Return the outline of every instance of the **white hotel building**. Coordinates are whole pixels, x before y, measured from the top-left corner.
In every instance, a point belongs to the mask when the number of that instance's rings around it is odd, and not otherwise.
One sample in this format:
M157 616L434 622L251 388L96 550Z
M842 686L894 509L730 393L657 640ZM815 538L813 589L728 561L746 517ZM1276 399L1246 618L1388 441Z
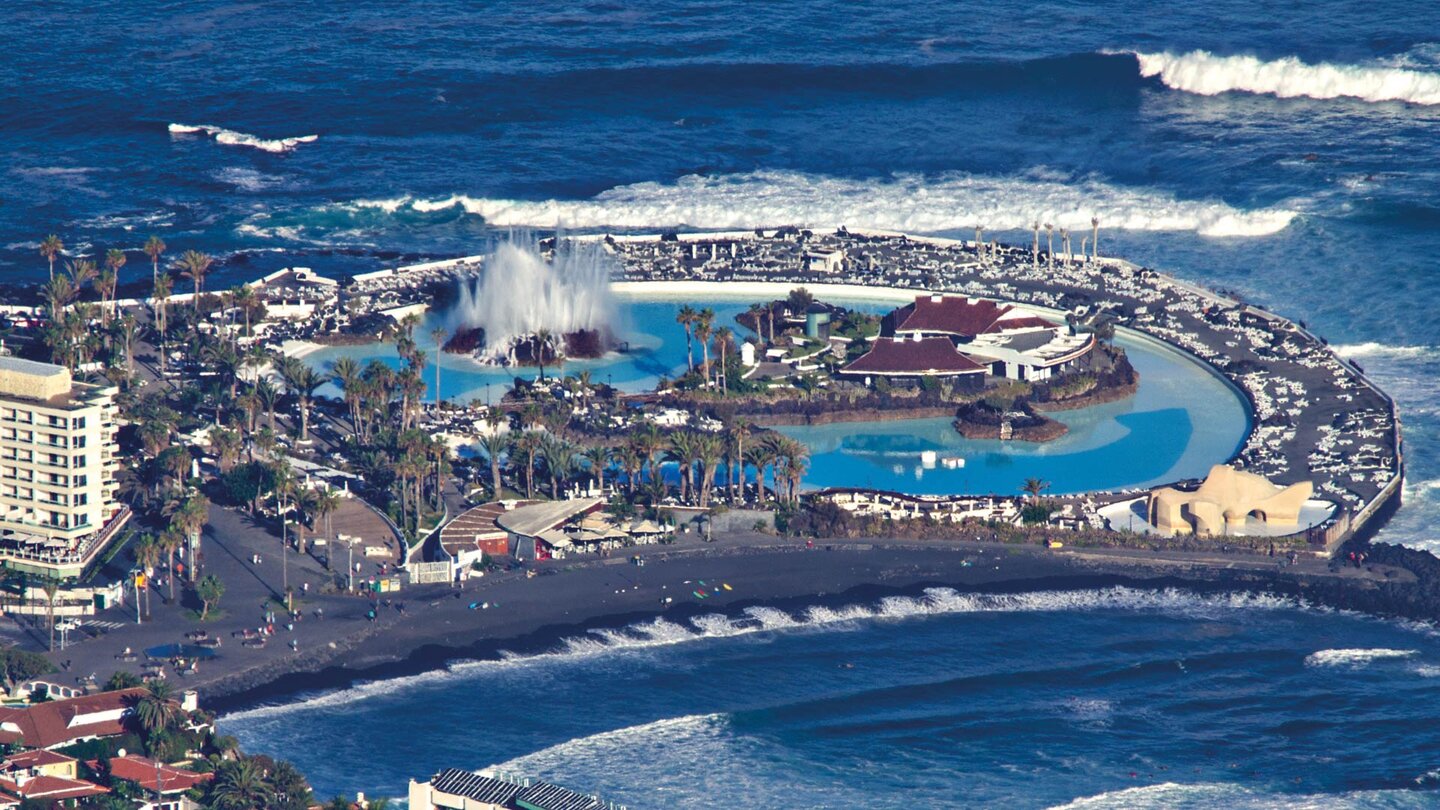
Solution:
M0 356L0 567L69 580L80 576L128 519L129 511L116 503L116 387L73 382L69 369L61 366Z

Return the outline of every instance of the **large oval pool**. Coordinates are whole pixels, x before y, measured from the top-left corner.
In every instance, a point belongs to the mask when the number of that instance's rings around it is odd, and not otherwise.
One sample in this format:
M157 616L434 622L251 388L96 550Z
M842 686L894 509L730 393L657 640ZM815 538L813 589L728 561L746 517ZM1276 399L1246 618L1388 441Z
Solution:
M810 446L812 455L807 487L857 486L922 494L1015 494L1028 477L1046 480L1054 494L1148 486L1205 474L1211 465L1229 460L1250 430L1249 407L1240 394L1215 372L1191 356L1145 336L1123 332L1117 337L1142 377L1136 395L1123 401L1053 415L1069 427L1066 437L1044 444L965 439L956 433L947 418L786 427L780 429ZM685 369L686 341L675 317L680 305L709 306L717 312L716 322L740 331L733 318L763 296L756 294L671 295L627 292L619 294L621 323L615 328L630 344L630 352L593 360L568 362L561 370L569 375L588 368L594 379L631 392L651 389L662 376L673 376ZM462 402L497 400L516 376L534 377L535 370L483 366L467 358L437 352L428 335L440 316L431 316L415 336L432 361L439 353L441 396ZM400 364L392 344L322 348L305 355L305 361L323 372L340 356ZM877 291L876 296L825 296L826 300L867 311L885 312L897 305L894 292ZM426 371L427 386L434 383L433 371ZM771 297L784 295L778 285ZM331 387L321 394L339 394Z

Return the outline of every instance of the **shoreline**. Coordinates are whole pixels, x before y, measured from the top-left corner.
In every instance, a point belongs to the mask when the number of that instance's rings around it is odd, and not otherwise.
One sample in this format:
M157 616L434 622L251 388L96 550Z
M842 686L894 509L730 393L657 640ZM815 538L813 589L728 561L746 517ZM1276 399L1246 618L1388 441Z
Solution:
M741 615L748 608L765 606L789 612L874 604L889 596L920 596L929 588L949 588L963 594L1003 595L1054 591L1077 592L1121 587L1143 591L1173 589L1200 595L1247 592L1295 599L1297 609L1320 607L1353 610L1378 618L1433 621L1440 616L1415 616L1405 609L1404 589L1421 589L1409 571L1382 566L1334 571L1318 562L1287 570L1252 554L1221 558L1082 548L1054 552L1034 547L970 542L822 540L809 552L797 541L788 547L738 548L650 557L642 569L611 559L537 578L480 585L457 598L450 588L411 593L412 616L379 630L380 634L349 640L322 654L283 659L198 686L206 703L222 716L269 706L287 706L373 682L386 682L447 671L454 662L489 661L563 653L563 641L658 619L680 623L701 614ZM734 592L716 591L712 600L696 601L675 586L686 580L704 579L734 583ZM483 599L499 603L492 610L468 610L465 603ZM671 593L676 604L661 609L656 594ZM640 584L640 591L615 594L620 583ZM672 586L667 592L654 588L661 580Z

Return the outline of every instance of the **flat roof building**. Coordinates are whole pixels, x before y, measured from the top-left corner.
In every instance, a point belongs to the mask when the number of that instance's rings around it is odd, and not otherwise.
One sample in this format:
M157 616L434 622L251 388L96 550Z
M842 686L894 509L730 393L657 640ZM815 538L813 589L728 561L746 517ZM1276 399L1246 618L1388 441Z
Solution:
M116 387L74 382L68 367L7 357L0 357L0 566L68 580L79 576L128 518L129 511L116 502Z

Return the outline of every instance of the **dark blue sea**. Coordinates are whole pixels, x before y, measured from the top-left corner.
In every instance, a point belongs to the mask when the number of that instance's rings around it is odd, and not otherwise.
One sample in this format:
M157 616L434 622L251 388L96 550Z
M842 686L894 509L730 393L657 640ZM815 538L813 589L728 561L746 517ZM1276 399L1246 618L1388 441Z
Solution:
M1020 242L1035 219L1079 228L1100 217L1102 249L1239 295L1306 322L1370 371L1400 401L1407 439L1407 502L1379 539L1440 549L1440 313L1440 5L1418 2L933 2L461 3L457 1L7 3L0 11L0 281L43 278L38 240L53 231L77 254L138 247L149 234L223 257L211 288L298 263L332 273L363 272L406 258L474 253L513 227L611 231L799 225L889 228L967 236L975 225ZM461 669L430 685L377 686L343 694L344 710L295 708L314 732L273 722L288 710L232 721L247 743L295 758L325 790L357 787L393 796L438 765L513 765L649 807L1046 806L1081 799L1091 806L1404 806L1440 803L1428 772L1440 765L1436 641L1424 631L1294 607L1168 606L1085 608L1062 600L1048 609L960 612L683 640L673 645ZM1413 651L1404 655L1321 652L1352 649ZM130 278L144 278L143 256L131 255Z

